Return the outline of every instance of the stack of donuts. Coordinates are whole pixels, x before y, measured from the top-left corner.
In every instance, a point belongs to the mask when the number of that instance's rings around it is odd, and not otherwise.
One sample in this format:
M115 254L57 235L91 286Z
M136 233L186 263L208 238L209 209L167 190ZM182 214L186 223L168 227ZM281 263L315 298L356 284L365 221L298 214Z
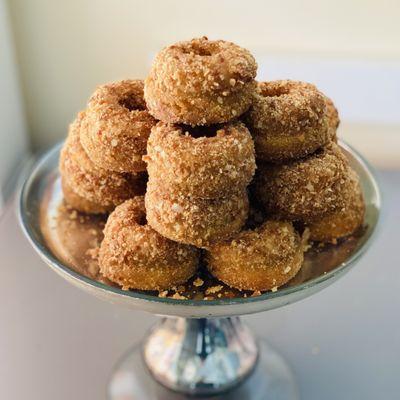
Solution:
M165 290L183 283L196 274L200 265L205 266L213 276L236 289L257 291L276 290L296 275L302 265L308 237L315 241L332 242L352 234L363 224L364 203L359 180L336 142L336 132L339 122L338 113L332 102L313 85L295 81L256 82L257 63L249 51L227 41L210 41L204 37L168 46L157 55L145 81L129 80L100 86L91 97L86 108L71 125L60 159L60 170L65 201L73 208L84 213L109 213L99 254L99 264L102 274L125 289Z

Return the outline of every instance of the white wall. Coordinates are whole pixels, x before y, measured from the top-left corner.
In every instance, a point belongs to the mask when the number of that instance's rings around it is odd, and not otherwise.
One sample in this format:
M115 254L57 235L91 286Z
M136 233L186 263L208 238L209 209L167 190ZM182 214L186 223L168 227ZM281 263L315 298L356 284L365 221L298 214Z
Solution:
M0 0L0 215L5 195L6 187L18 165L22 163L22 158L26 155L28 138L19 85L15 60L10 32L8 11L5 0Z
M267 0L204 0L200 1L182 0L139 1L131 0L73 0L65 1L43 0L10 0L29 122L34 141L37 146L47 146L64 135L68 123L83 105L96 84L125 77L142 77L146 74L152 55L161 47L168 43L206 34L211 38L223 38L234 41L249 48L268 61L269 55L277 61L272 69L279 69L279 57L294 56L330 59L334 61L351 59L361 64L366 61L400 64L400 1L348 0L325 1L321 0ZM349 81L338 81L337 92L345 94L349 89ZM268 67L264 73L268 79Z

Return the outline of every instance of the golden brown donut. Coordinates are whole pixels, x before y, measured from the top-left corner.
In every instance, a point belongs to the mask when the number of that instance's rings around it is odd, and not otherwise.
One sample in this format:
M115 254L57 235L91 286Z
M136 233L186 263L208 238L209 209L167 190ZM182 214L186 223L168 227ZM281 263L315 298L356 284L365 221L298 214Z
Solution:
M147 110L143 95L143 80L124 80L119 82L99 86L90 98L81 130L81 142L92 161L101 168L118 172L128 172L132 173L145 171L145 165L141 158L146 152L147 141L151 128L157 123Z
M327 98L312 84L297 81L279 80L280 81L262 82L258 84L258 90L254 97L253 105L246 116L246 122L254 137L257 159L269 162L284 162L291 159L297 159L312 153L328 143L332 134L330 128L326 102Z
M174 193L192 197L209 198L216 198L226 196L237 191L241 188L245 188L250 182L254 174L255 167L254 143L248 130L242 122L229 123L223 126L203 127L192 129L159 122L152 130L148 143L146 160L150 180L162 183L163 187Z
M160 234L172 240L201 247L205 247L214 241L222 240L230 237L241 229L247 219L249 204L246 190L242 190L225 198L213 199L189 198L169 192L150 180L148 184L145 199L148 223Z
M305 222L321 217L344 206L345 200L343 193L343 187L350 172L349 162L335 143L331 143L329 146L304 159L295 160L285 164L269 164L259 165L255 187L256 197L261 202L268 212L277 215L282 219L297 220Z
M209 247L206 256L209 271L218 279L232 287L242 290L264 291L281 286L295 276L302 266L304 247L300 236L294 229L291 222L269 220L254 230L246 230L239 233L231 240L217 243Z
M80 142L80 129L81 123L85 116L85 112L81 112L70 126L68 136L60 154L60 163L59 167L61 175L68 186L72 188L77 195L91 202L107 208L113 207L134 196L144 194L146 185L146 177L143 173L135 175L131 174L111 172L98 167L92 162L85 152Z
M65 202L72 208L80 212L88 214L103 214L111 212L115 206L110 205L106 206L90 201L76 194L74 190L70 187L64 178L61 178L61 185Z
M327 215L313 221L308 224L311 240L325 242L333 242L337 239L350 235L356 231L363 223L365 211L365 206L362 191L357 174L352 170L345 185L344 184L342 189L345 200L343 207Z
M151 228L146 222L146 216L143 196L138 196L125 202L116 208L109 217L104 230L104 239L101 244L99 256L100 271L107 278L121 285L123 289L156 290L164 290L185 282L196 272L199 257L199 253L194 247L180 244L164 238Z
M226 122L243 114L250 106L256 85L254 79L256 75L257 65L253 56L246 50L233 43L220 40L216 41L210 41L205 37L188 41L180 42L165 48L156 56L149 74L145 81L144 96L150 113L157 119L170 123L181 123L191 125L207 125Z

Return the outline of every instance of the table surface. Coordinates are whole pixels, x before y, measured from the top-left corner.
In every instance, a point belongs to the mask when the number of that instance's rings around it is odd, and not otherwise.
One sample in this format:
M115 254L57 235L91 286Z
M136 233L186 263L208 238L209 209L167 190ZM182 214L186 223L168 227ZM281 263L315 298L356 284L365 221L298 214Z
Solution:
M155 320L153 316L137 311L132 311L100 301L70 285L45 266L25 239L17 223L14 204L10 203L0 220L0 263L2 274L0 285L0 399L73 400L106 399L105 388L112 365L129 346L138 341ZM398 315L400 300L400 278L397 248L399 239L398 226L400 219L400 172L379 172L384 198L384 214L380 232L375 243L360 263L337 283L308 299L276 310L243 318L260 337L268 339L290 361L298 380L302 399L312 400L363 399L399 399L400 345L400 326Z

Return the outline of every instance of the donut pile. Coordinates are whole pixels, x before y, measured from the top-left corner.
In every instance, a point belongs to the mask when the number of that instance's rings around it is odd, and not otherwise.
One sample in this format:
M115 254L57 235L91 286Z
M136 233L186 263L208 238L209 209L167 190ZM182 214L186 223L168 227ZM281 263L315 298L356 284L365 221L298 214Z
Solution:
M363 224L365 206L359 180L337 143L336 135L339 119L335 105L312 84L294 81L255 82L257 64L250 52L230 42L209 40L204 37L168 46L157 55L145 81L127 80L98 87L87 106L70 126L69 133L60 156L60 169L64 199L72 208L88 214L109 213L99 254L100 270L105 277L127 289L164 290L186 282L203 263L212 275L233 288L257 291L276 290L294 277L301 267L308 237L314 241L332 242L352 234Z

